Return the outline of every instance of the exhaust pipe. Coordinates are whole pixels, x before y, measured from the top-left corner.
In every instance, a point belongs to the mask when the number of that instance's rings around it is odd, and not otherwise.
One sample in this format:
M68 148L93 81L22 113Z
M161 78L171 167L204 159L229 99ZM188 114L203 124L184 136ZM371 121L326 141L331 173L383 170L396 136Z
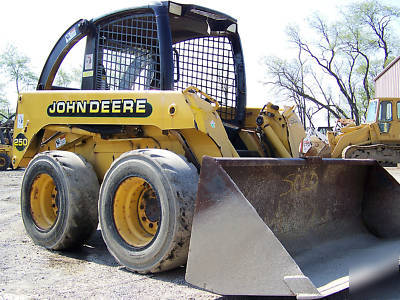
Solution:
M290 296L295 296L299 299L317 299L349 288L351 270L359 270L368 262L374 262L374 266L392 266L397 273L400 244L400 186L394 178L374 160L323 159L314 157L305 159L243 158L218 158L204 157L201 170L186 272L186 281L198 287L221 295Z

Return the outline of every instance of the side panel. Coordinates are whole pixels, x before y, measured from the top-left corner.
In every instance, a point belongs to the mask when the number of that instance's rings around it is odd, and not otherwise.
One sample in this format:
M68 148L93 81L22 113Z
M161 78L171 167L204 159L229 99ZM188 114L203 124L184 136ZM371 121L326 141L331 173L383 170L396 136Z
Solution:
M196 166L201 163L203 155L224 156L238 156L230 142L223 128L222 122L212 105L192 93L149 91L145 92L75 91L41 91L22 94L19 101L14 131L15 132L12 163L14 167L19 166L26 166L30 159L38 152L55 149L71 151L81 154L93 163L99 177L103 176L110 163L121 154L132 149L149 148L160 148L167 149L179 154L185 154Z

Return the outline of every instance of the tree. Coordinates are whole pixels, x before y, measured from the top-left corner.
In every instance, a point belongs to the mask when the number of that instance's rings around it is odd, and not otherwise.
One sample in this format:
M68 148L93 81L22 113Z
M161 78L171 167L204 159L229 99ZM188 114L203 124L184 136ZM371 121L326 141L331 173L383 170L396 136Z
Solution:
M31 71L30 66L30 58L23 54L19 52L17 48L10 43L0 55L0 65L4 70L8 78L9 76L9 81L14 81L17 93L20 93L21 90L36 84L37 80L37 76Z
M393 26L398 20L400 13L399 8L386 6L374 0L369 0L362 2L358 2L345 7L340 13L339 19L334 22L330 23L318 13L314 13L309 19L309 27L315 38L311 39L304 37L297 26L288 26L287 33L290 41L298 51L297 57L289 62L272 57L268 59L266 65L268 73L272 79L268 84L272 84L278 91L283 93L291 99L303 100L303 105L299 107L305 116L309 110L310 104L315 107L314 111L327 110L328 116L352 118L359 124L365 112L369 100L373 94L373 79L394 57L398 52L393 33ZM309 118L312 125L312 114Z
M81 78L81 74L82 66L81 66L77 68L69 68L69 69L63 65L59 68L59 69L55 77L55 78L54 82L56 86L73 88L74 87L80 88Z
M383 51L384 55L382 68L386 67L393 58L392 55L392 49L395 42L391 30L391 26L394 19L400 17L400 12L399 8L384 5L375 0L371 1L367 1L357 4L353 4L348 7L348 12L343 12L348 21L348 17L354 18L354 23L361 28L365 27L367 35L369 33L368 37L370 38L369 42L376 45L374 46Z
M4 84L1 84L0 82L0 119L2 122L4 118L3 116L9 117L8 116L10 115L9 102L7 99L7 98L4 91Z
M346 112L337 106L331 105L332 99L332 92L328 89L323 89L317 75L308 67L306 67L304 62L300 59L289 61L271 57L266 59L266 64L268 69L274 80L266 83L271 83L281 92L282 92L291 100L296 104L300 118L305 128L307 124L307 121L310 127L314 127L312 120L313 115L323 109L327 110L332 115L337 118L344 116L346 116ZM314 109L310 109L310 105L305 104L308 102L314 104ZM324 101L320 100L319 97L323 97Z

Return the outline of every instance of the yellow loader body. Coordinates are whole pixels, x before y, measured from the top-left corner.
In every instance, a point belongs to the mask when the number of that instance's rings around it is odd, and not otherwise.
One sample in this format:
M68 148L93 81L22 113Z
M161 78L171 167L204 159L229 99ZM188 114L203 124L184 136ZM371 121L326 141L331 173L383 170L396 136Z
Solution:
M184 92L161 92L157 91L134 93L136 92L106 92L96 91L74 92L46 91L21 94L18 104L12 162L14 167L26 167L29 161L39 152L53 150L72 151L82 155L94 165L99 178L102 178L112 162L122 154L130 150L151 148L160 149L166 149L185 156L185 149L191 151L196 163L201 164L203 155L236 157L237 153L229 141L215 107L202 99L189 89ZM113 132L111 127L108 137L94 131L86 126L95 125L111 125L113 124L126 126L123 132Z
M370 160L288 159L298 156L297 145L305 135L291 107L282 112L269 102L262 109L246 108L246 88L243 56L236 20L222 13L195 5L185 5L167 1L137 8L123 10L91 20L77 20L57 42L45 64L35 92L19 95L14 131L12 167L26 167L21 188L21 215L27 232L36 244L52 250L70 249L85 243L100 224L102 237L110 253L127 269L141 273L156 273L179 267L188 262L186 278L189 283L220 294L294 296L301 298L321 298L349 287L349 271L359 248L372 253L366 258L386 257L397 266L400 231L399 185L381 166ZM86 41L80 91L52 85L66 54L85 36Z

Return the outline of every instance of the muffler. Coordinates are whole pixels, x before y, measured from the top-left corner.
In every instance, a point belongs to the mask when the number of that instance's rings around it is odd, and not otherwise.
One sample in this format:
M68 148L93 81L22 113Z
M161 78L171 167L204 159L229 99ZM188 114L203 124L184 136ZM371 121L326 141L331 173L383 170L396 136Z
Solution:
M361 270L364 265L373 262L373 266L393 266L393 270L398 272L398 264L400 244L400 185L384 168L372 160L324 159L311 157L306 159L242 158L218 158L204 157L201 170L185 279L191 284L221 295L288 296L295 296L299 299L317 299L349 288L351 270Z

